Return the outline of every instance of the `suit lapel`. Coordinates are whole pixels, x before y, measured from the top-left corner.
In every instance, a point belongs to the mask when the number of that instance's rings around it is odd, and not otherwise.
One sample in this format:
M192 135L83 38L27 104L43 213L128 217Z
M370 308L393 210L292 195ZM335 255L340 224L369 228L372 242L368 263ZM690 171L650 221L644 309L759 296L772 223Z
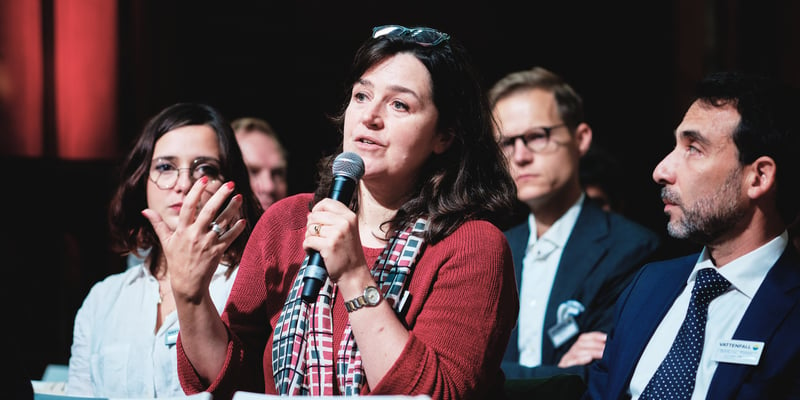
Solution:
M603 211L588 201L584 201L582 208L574 227L564 247L554 280L547 306L544 322L544 334L542 350L542 360L552 359L555 349L552 342L547 334L547 330L557 323L557 311L560 304L575 297L576 289L582 287L582 283L596 264L608 250L602 241L608 234L608 221ZM583 303L584 308L589 305Z
M617 385L610 393L625 393L628 387L637 363L655 330L685 286L686 281L696 262L699 254L693 254L681 258L650 264L640 271L620 298L621 303L616 306L625 308L625 316L614 329L614 339L618 353L614 361L619 365L614 366L613 371L624 372L626 376L609 377L610 385ZM628 297L628 292L631 288L637 294L631 298Z
M519 295L522 275L522 264L530 233L527 217L524 222L509 229L505 233L510 248L512 253L517 289ZM519 361L518 336L518 320L511 333L504 357L504 361L516 363Z
M790 243L781 257L770 270L753 298L733 336L733 339L766 342L764 351L776 351L769 348L769 340L782 323L787 313L794 309L800 299L800 293L797 289L800 285L800 262ZM727 363L719 363L709 388L709 398L730 398L738 391L745 379L745 375L758 367L746 365Z
M512 253L516 281L518 292L521 287L522 270L523 266L523 260L527 246L528 241L530 234L530 229L526 218L524 223L515 226L506 231L505 234Z

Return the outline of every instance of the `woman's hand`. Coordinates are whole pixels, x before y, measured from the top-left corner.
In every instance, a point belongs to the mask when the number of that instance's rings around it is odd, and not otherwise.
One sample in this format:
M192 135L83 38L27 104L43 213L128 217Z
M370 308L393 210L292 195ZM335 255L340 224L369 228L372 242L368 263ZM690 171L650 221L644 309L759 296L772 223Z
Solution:
M197 207L208 183L207 177L197 180L185 198L179 214L177 225L173 230L164 222L160 213L147 208L141 212L150 222L160 241L168 267L173 293L176 301L183 300L196 303L206 294L213 274L225 251L243 231L246 225L245 220L240 218L242 201L241 194L235 195L222 213L215 220L215 216L234 189L233 181L225 183L213 194L202 208L198 212ZM211 223L217 224L216 229Z
M358 222L356 214L341 202L327 198L322 200L314 206L307 219L307 229L303 247L307 250L312 249L318 251L324 260L328 275L333 282L337 282L347 272L362 268L366 265L359 233Z

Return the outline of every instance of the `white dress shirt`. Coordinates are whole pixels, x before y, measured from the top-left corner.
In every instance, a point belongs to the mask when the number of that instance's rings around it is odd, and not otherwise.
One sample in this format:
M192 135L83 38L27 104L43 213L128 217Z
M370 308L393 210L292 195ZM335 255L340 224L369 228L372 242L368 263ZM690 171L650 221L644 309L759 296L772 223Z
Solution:
M704 344L699 365L692 399L705 399L712 378L719 361L713 361L711 351L705 350L715 348L718 342L731 339L753 297L769 271L782 254L788 242L788 234L784 233L762 246L716 270L731 283L731 287L724 293L712 301L709 305ZM708 256L707 249L704 248L693 270L690 274L685 287L655 331L647 345L634 371L629 388L629 392L634 400L638 398L667 354L676 337L687 311L697 271L703 268L716 268Z
M154 333L159 299L159 284L144 264L140 264L121 273L112 275L94 285L78 311L75 319L66 393L72 395L103 397L151 397L184 396L177 373L177 357L175 341L179 327L176 310L169 314L158 331ZM218 311L222 313L238 269L234 270L230 277L224 276L229 267L219 264L208 289Z
M529 214L529 226L531 232L523 262L523 267L520 288L520 310L518 322L518 347L520 355L519 364L528 367L535 367L541 364L541 351L544 334L544 319L550 294L564 247L576 223L585 195L582 194L578 201L547 230L541 238L537 238L537 231L536 222L533 214Z

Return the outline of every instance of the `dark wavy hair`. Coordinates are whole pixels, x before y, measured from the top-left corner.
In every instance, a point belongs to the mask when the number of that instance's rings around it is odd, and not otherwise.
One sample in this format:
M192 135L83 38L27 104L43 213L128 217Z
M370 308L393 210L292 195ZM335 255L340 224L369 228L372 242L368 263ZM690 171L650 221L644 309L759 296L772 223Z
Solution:
M800 96L797 88L786 85L764 74L735 71L723 71L708 74L695 88L695 97L698 101L715 107L734 106L740 116L740 121L731 136L739 152L739 162L744 165L754 162L758 157L767 156L773 159L777 166L776 175L776 206L784 223L788 225L797 218L800 207L800 156L800 129L796 116L800 106Z
M146 190L155 144L164 134L181 127L193 125L208 125L216 134L219 146L221 174L226 180L235 182L236 191L243 196L242 213L247 222L245 230L229 247L223 257L223 262L232 266L238 265L245 245L255 224L262 213L261 208L251 189L247 170L230 124L219 111L208 105L196 103L177 103L166 108L149 120L143 130L135 140L135 144L125 159L120 170L120 183L111 201L109 208L109 222L113 250L125 255L132 253L139 255L138 251L142 249L151 249L146 259L151 272L155 273L156 262L163 254L160 242L150 223L140 212L147 207Z
M437 131L452 136L453 142L443 154L432 154L423 167L415 186L416 193L409 193L409 199L388 223L390 232L398 230L422 217L428 218L429 224L426 240L434 244L451 233L467 220L484 219L502 228L511 212L516 196L516 189L507 169L506 161L493 135L491 114L478 76L464 47L453 38L434 46L422 46L405 36L384 36L366 40L356 53L346 85L345 100L338 113L330 118L342 133L345 113L353 86L367 70L388 58L400 53L413 55L426 67L431 76L433 100L438 112ZM328 195L331 184L334 154L320 160L318 173L319 185L314 197L314 204ZM341 143L338 152L342 151Z

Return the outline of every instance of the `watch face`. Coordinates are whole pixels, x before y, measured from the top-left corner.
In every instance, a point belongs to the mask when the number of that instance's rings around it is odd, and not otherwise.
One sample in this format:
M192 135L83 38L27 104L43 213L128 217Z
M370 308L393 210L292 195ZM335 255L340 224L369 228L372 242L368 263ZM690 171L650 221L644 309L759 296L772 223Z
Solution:
M364 296L366 300L368 305L372 306L377 305L380 301L380 297L381 299L380 293L377 288L371 286L365 289Z

